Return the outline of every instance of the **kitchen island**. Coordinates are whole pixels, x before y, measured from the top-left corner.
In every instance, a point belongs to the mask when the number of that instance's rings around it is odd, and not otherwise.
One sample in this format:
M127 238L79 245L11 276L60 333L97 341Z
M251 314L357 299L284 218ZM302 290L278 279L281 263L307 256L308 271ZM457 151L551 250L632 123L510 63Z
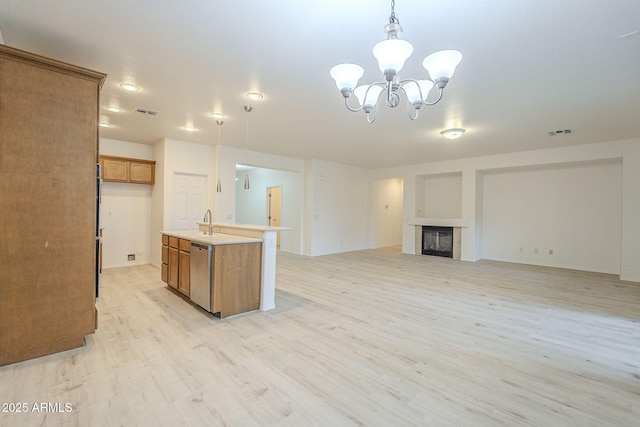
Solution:
M177 231L162 231L162 278L169 286L206 310L221 318L259 309L261 305L262 259L262 239L258 238L220 233L206 234L198 230L181 230Z
M275 308L275 290L276 268L277 238L278 232L291 230L291 227L281 227L253 225L218 223L211 224L213 233L229 234L234 235L262 239L262 245L261 286L261 292L260 311L266 311ZM203 232L209 232L209 224L205 222L198 222L199 229Z

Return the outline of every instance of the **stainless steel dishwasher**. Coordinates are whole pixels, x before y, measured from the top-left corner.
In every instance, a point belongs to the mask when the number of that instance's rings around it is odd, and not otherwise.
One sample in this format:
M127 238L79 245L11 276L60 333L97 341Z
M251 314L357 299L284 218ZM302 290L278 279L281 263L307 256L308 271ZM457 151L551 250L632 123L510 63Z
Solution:
M190 255L190 299L206 310L211 312L211 273L212 251L212 245L209 245L195 242L191 242Z

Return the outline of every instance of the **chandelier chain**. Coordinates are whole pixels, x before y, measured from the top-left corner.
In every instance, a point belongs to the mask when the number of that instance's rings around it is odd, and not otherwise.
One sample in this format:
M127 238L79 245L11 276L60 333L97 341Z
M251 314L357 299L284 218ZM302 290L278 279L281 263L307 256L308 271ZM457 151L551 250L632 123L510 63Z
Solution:
M395 0L392 0L391 3L391 14L389 19L389 23L398 24L399 24L399 20L397 18L395 14Z

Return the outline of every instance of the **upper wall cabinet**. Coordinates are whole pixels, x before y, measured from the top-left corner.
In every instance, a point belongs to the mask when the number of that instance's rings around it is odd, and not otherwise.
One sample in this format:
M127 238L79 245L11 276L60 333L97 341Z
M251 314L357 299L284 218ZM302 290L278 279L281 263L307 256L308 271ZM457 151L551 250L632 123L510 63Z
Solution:
M155 172L155 161L112 156L100 155L100 161L102 172L102 180L110 182L120 182L144 184L154 184Z

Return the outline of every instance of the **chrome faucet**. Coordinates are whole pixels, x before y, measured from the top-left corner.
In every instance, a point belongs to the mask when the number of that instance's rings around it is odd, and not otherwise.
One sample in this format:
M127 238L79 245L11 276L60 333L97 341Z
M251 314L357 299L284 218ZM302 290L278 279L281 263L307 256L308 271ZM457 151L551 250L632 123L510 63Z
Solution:
M208 209L205 213L203 220L205 222L209 221L208 222L208 234L211 235L213 234L212 214L212 213L210 209Z

